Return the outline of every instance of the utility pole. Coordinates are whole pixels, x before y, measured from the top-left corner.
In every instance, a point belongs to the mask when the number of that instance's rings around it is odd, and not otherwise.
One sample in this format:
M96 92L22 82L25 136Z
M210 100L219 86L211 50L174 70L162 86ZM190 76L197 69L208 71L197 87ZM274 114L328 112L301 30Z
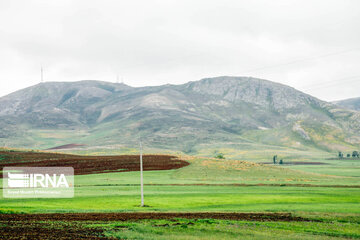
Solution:
M142 152L142 148L141 139L140 142L140 173L141 189L141 207L144 207L144 199L143 184L143 167Z

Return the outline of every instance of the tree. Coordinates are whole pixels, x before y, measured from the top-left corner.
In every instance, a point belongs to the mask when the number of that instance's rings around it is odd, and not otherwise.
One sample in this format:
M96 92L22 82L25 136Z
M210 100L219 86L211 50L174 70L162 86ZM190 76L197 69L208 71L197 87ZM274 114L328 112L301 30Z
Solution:
M347 155L347 158L350 158L351 156L349 152Z
M341 158L343 158L343 154L340 150L338 153L338 157Z
M216 158L221 159L225 159L224 154L222 153L217 153L215 157Z
M283 164L283 160L282 158L279 162L279 164Z
M354 159L355 157L359 158L359 152L357 151L353 151L352 156Z
M224 154L220 152L217 150L215 150L214 153L214 158L223 159L225 159Z
M277 156L278 155L274 155L273 158L273 164L276 164Z

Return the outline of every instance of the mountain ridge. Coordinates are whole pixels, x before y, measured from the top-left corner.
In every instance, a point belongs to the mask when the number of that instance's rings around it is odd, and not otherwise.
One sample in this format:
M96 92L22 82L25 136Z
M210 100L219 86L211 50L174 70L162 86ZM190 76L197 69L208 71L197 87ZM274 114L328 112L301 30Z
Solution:
M213 78L207 78L178 85L166 85L146 87L131 87L124 84L87 80L72 82L50 82L42 83L15 92L0 98L0 116L2 132L0 136L0 142L6 142L15 146L38 146L46 148L69 143L66 138L42 137L41 131L49 131L55 133L61 131L85 132L84 136L76 136L77 142L89 145L108 145L121 144L125 146L133 146L137 140L137 136L141 135L149 147L187 151L190 145L194 147L211 143L225 144L231 142L239 143L249 141L263 144L296 147L310 147L331 151L358 147L359 141L360 118L358 113L318 99L286 85L251 77L222 76Z
M353 98L347 99L335 101L333 103L337 105L351 110L360 111L360 97L357 97Z

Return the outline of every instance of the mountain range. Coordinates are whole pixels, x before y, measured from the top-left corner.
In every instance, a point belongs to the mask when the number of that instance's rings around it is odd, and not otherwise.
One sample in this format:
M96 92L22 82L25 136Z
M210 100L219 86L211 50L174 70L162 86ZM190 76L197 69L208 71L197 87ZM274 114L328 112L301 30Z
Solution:
M148 148L176 150L188 153L200 153L201 149L217 146L230 146L234 148L250 148L258 145L299 149L319 149L323 151L339 151L359 148L360 142L360 99L332 103L323 101L285 85L265 80L249 77L224 77L208 78L179 85L167 85L147 87L131 87L124 84L90 80L73 82L45 82L15 92L0 98L0 144L13 147L18 147L44 149L70 143L85 144L91 147L99 146L108 147L113 146L136 147L140 138Z
M335 104L348 109L359 111L360 109L360 97L358 98L354 98L343 100L332 102Z

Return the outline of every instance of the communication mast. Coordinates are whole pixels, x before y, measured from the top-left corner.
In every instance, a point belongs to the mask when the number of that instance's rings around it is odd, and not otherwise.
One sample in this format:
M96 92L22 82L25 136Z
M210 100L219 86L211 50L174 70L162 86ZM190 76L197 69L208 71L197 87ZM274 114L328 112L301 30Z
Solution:
M41 83L43 83L43 67L41 65Z

